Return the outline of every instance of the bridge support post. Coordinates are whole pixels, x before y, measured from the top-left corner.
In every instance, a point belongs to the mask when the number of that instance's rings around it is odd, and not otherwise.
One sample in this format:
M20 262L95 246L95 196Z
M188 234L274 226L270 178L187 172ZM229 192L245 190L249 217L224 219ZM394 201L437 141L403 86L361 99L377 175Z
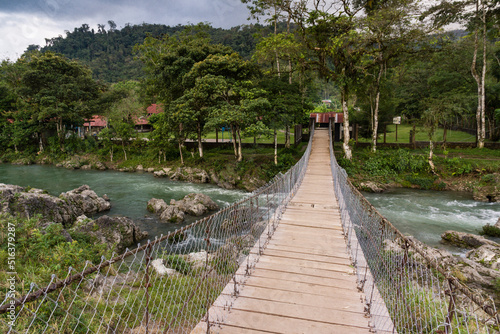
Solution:
M452 280L448 280L449 290L446 292L449 292L450 299L448 307L448 313L445 320L445 332L446 334L450 334L452 331L451 327L451 323L453 320L454 315L455 311L455 301L454 286L451 281Z

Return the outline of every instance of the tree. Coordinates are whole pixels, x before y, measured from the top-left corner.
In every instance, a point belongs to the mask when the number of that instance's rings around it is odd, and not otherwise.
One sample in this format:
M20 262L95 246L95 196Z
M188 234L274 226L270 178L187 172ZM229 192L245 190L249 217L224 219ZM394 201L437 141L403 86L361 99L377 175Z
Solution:
M372 132L371 139L371 151L376 153L379 119L379 111L381 95L381 82L383 78L383 74L395 59L406 53L424 52L426 48L422 41L426 39L431 29L427 27L421 22L414 19L419 12L419 3L413 0L388 0L372 2L364 7L365 15L360 21L360 25L363 30L362 41L367 52L364 59L365 63L366 73L373 78L369 86L370 92L370 123Z
M210 107L210 120L206 125L211 126L231 125L235 155L238 161L242 161L241 140L241 131L251 123L256 121L256 112L259 105L265 104L264 99L259 99L259 90L254 87L252 80L260 75L258 69L251 63L242 59L238 54L233 53L228 55L217 54L208 56L205 60L195 64L190 72L185 78L188 83L198 78L198 87L204 86L204 93L198 95L205 99L204 107L209 106L212 99L216 102ZM203 91L199 88L198 92Z
M350 160L352 156L350 145L348 103L350 92L350 88L360 74L359 63L364 51L359 44L360 37L356 25L357 15L362 7L357 6L355 2L350 0L339 0L331 2L320 0L303 1L299 0L295 1L291 0L285 1L273 0L272 3L288 14L295 24L297 32L305 49L309 51L306 59L308 66L314 69L324 78L329 81L335 81L340 88L342 109L344 114L344 138L343 149L346 158Z
M486 84L487 62L487 37L488 31L492 24L497 24L498 14L499 9L497 0L466 0L450 2L443 0L437 5L433 6L425 13L424 17L431 16L435 25L439 27L443 27L450 23L458 22L467 26L469 32L473 35L474 43L473 55L470 69L477 86L476 132L478 148L484 148L486 121ZM481 60L479 58L481 52L482 54Z
M145 63L146 76L144 83L146 94L162 103L165 107L165 112L173 113L164 118L169 123L168 128L177 129L173 133L177 134L175 137L178 141L180 155L182 160L182 147L187 136L193 129L188 122L193 121L197 126L196 131L198 138L200 156L203 156L201 137L205 117L209 101L202 101L207 97L203 87L207 88L200 79L208 73L193 72L195 64L203 62L207 57L217 55L226 55L232 52L230 48L221 45L211 44L206 31L208 26L201 24L190 28L175 36L166 36L162 39L148 37L142 45L137 48L141 60Z
M63 152L66 132L67 128L80 125L95 112L96 104L101 92L101 87L92 78L91 71L74 61L70 61L63 57L50 52L42 54L35 53L28 57L23 57L18 61L25 64L26 70L21 77L18 91L19 103L18 108L28 111L30 120L40 123L40 132L44 133L56 128L59 143Z

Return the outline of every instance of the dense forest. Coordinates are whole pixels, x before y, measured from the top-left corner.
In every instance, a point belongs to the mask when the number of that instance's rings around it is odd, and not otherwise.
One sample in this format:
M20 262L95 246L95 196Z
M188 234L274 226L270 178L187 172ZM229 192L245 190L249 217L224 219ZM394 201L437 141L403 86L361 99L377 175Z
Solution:
M70 59L78 59L92 70L94 78L110 83L125 80L136 80L143 77L142 64L136 57L135 46L143 43L145 38L149 36L158 38L167 35L172 35L184 30L185 26L179 25L172 27L160 24L127 25L120 30L111 19L107 24L98 24L97 32L86 23L72 31L66 31L66 36L61 35L51 38L46 38L46 46L30 45L27 50L39 50L43 52L50 51L61 54ZM236 26L230 29L207 27L208 33L215 44L222 44L230 47L245 59L249 59L253 53L259 36L266 36L274 30L271 26L258 24ZM279 30L283 30L282 23Z

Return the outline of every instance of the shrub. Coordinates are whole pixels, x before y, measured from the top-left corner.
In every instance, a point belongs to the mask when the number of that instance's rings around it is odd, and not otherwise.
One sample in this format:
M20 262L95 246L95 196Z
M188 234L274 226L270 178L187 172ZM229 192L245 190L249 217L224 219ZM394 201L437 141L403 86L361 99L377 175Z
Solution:
M173 269L182 274L185 275L189 274L192 270L192 269L191 265L187 262L185 260L182 256L178 255L169 255L165 257L164 256L165 264L166 266Z
M486 224L486 225L482 227L482 231L479 232L481 236L482 235L493 237L500 237L500 228L497 227L489 224Z

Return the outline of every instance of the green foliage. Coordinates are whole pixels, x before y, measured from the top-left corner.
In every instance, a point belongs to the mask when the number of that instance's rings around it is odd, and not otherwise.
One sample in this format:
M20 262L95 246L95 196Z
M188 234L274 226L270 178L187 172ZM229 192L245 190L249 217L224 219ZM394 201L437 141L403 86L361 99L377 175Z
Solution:
M191 265L187 262L185 260L181 255L170 255L162 257L165 261L165 266L171 268L184 275L187 275L191 273L192 269Z
M377 176L394 176L401 173L419 173L426 172L429 168L425 157L421 155L415 155L410 150L402 149L396 150L379 150L376 154L370 153L367 151L361 151L358 159L364 161L360 167L364 171L370 175Z
M472 173L475 169L475 167L473 163L464 161L464 160L457 157L453 157L455 158L447 159L445 162L446 167L448 168L453 176L459 176L468 174Z
M79 59L91 68L95 78L107 82L117 82L125 80L137 80L143 77L141 60L134 58L134 46L143 43L148 36L158 38L165 35L175 35L192 27L188 25L167 26L160 24L151 24L145 23L138 25L127 25L119 29L109 20L108 25L102 24L96 32L86 24L67 32L66 36L47 39L47 45L41 48L42 52L50 51L60 53L71 59ZM256 35L266 35L273 31L271 27L258 24L242 25L227 29L207 27L208 33L214 41L230 47L242 55L245 59L249 59L254 51L257 40ZM285 28L283 23L278 29L282 30Z
M68 269L71 265L75 270L80 270L84 267L87 260L93 263L99 263L102 255L110 255L105 244L97 244L89 237L85 235L76 233L71 233L73 241L69 243L63 233L63 228L62 224L53 223L43 228L38 218L27 219L17 218L5 214L0 216L0 228L6 231L8 226L15 226L16 236L16 264L19 277L19 282L25 282L22 284L28 284L30 280L35 281L39 284L43 284L49 281L52 274L56 274L59 277L65 277ZM0 250L6 251L7 247L6 234L0 234ZM5 271L0 271L0 276L5 275Z
M493 237L500 237L500 228L497 227L493 225L487 224L483 226L481 231L479 232L481 236L482 235Z

